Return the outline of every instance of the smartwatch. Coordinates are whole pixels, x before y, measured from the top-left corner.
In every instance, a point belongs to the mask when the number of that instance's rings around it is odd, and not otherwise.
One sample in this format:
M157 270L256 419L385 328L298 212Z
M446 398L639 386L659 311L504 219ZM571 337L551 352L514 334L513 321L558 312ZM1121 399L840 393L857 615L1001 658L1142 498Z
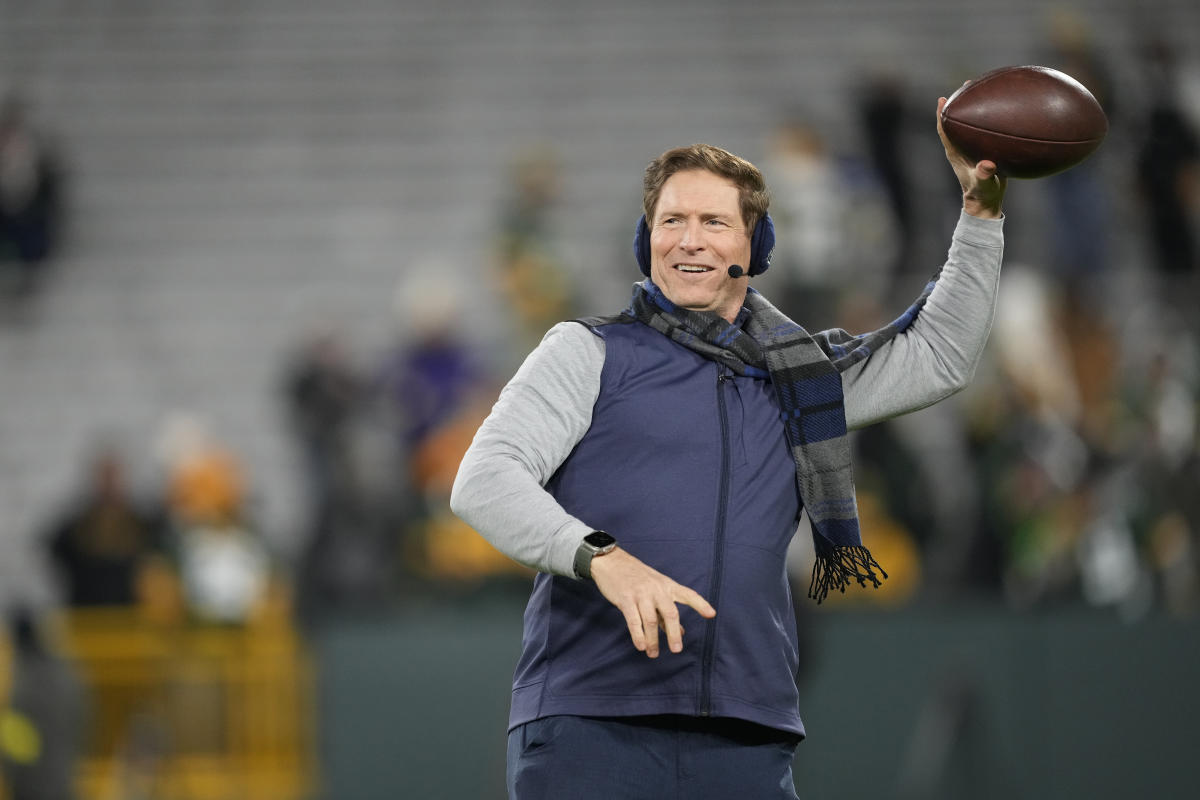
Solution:
M577 577L585 579L591 579L591 562L594 557L611 552L617 545L615 538L603 531L594 531L584 537L575 554L574 561L574 571Z

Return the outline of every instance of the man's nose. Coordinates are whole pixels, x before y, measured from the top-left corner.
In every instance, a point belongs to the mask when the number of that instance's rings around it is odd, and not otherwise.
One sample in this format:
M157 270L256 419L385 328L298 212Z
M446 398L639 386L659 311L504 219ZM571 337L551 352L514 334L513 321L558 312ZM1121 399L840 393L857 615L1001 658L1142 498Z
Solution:
M698 221L688 222L681 239L680 246L686 249L693 251L702 248L704 243L702 226Z

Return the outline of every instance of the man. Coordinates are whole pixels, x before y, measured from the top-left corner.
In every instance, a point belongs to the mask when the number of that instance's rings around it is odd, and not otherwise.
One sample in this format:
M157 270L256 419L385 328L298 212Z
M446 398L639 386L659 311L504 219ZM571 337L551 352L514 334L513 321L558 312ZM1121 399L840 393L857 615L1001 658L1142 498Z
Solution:
M969 163L938 130L963 189L963 209L945 267L914 306L890 326L859 338L835 330L811 337L748 287L747 276L766 270L773 241L765 182L753 164L706 144L669 151L649 165L644 180L644 220L634 241L640 268L650 278L635 287L632 305L621 316L555 325L507 385L460 466L450 505L459 515L509 556L540 571L526 611L523 653L515 674L509 737L508 787L512 798L795 798L790 765L804 730L797 709L795 625L783 557L804 507L813 525L818 560L811 593L819 601L827 591L886 577L859 540L845 431L940 401L969 382L989 329L1002 251L1001 206L1005 185L992 162Z

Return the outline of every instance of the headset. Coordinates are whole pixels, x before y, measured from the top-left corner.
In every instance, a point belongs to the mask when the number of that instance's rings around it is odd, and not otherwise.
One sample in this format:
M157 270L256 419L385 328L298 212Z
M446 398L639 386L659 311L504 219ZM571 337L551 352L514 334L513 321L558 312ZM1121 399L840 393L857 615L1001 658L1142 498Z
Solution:
M765 213L756 225L751 238L751 251L748 271L744 271L736 265L730 266L730 275L735 278L745 274L756 276L763 273L769 268L776 242L774 223L769 213ZM644 213L636 224L633 242L633 250L641 271L646 277L650 277L651 256L650 251L650 234Z

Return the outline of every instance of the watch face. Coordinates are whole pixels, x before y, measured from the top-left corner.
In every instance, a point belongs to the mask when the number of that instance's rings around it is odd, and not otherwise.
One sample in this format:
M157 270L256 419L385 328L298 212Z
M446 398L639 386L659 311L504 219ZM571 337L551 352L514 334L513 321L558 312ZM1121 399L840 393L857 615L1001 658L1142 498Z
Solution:
M585 537L584 541L590 545L597 548L604 548L616 544L616 539L606 532L602 531L595 531Z

